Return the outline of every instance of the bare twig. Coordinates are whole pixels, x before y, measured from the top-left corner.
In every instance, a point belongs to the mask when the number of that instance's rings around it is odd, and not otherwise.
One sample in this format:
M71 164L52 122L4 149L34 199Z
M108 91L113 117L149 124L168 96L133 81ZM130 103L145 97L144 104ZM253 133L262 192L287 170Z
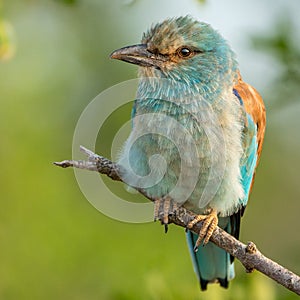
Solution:
M259 251L254 243L250 242L246 245L241 242L220 228L218 226L209 240L225 250L230 254L240 260L246 269L247 272L251 272L255 269L266 275L280 284L299 295L300 295L300 277L265 256ZM122 172L126 172L126 170L121 169L121 167L104 157L100 156L81 146L80 150L88 157L88 161L83 161L65 160L61 162L56 162L53 164L64 168L71 167L95 171L108 176L112 179L118 181L122 181L119 175ZM182 207L180 207L176 210L176 214L170 216L169 221L179 226L185 227L196 215ZM198 234L201 228L201 222L193 227L192 231ZM139 192L150 200L155 202L155 200L147 195L145 190L142 189L138 189Z

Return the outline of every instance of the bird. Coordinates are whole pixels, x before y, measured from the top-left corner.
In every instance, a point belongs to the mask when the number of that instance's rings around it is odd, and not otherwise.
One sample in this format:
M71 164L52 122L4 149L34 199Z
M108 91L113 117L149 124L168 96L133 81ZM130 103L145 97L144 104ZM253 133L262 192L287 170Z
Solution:
M260 159L266 126L266 115L264 103L259 93L242 79L235 53L222 35L209 24L188 15L169 18L157 23L144 33L140 44L124 47L112 52L110 58L137 65L139 82L132 110L132 128L129 136L120 152L118 163L126 169L123 175L123 181L131 187L143 188L147 195L155 199L154 217L167 226L169 215L181 206L197 215L187 226L186 236L195 272L202 290L206 290L209 283L219 283L222 287L227 288L230 280L234 278L234 259L226 252L209 241L217 225L238 239L241 219L244 213L253 185L256 169ZM202 227L198 236L191 230L197 222L202 222Z

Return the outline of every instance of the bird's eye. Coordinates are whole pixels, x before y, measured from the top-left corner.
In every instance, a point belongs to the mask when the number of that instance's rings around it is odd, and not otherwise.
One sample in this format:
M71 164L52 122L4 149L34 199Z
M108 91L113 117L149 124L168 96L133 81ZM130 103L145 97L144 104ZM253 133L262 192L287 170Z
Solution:
M193 51L187 47L182 47L178 49L177 52L178 55L183 58L187 58L193 55Z

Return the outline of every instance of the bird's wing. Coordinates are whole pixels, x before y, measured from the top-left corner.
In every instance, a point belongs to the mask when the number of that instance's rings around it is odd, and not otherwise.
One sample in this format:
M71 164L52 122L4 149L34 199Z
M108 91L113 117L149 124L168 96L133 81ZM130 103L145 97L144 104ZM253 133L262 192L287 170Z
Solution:
M250 195L254 180L256 168L259 162L264 138L266 121L266 116L265 107L262 99L258 92L250 85L242 81L242 79L239 74L238 82L234 87L234 94L236 95L244 109L244 117L243 142L243 148L244 152L240 163L240 167L242 179L242 183L245 195L243 199L240 199L242 206L241 210L231 216L231 234L237 238L239 238L240 220L248 201L249 195Z
M253 121L257 127L257 141L258 145L257 154L258 158L257 162L258 164L261 152L264 139L266 124L266 113L264 104L263 100L260 95L253 87L246 83L242 79L239 75L238 84L234 88L238 93L242 101L246 111L251 117Z
M260 157L262 149L264 139L266 124L266 113L264 104L263 100L260 95L253 87L243 81L239 74L238 84L234 87L234 91L236 91L240 100L245 110L247 118L245 122L245 127L246 133L244 137L244 153L245 151L244 159L249 158L245 165L251 163L251 154L256 156L256 163L254 167L250 185L250 188L247 197L251 193L251 189L253 185L255 174L255 170L259 162ZM252 141L250 142L251 135L253 130L253 125L254 125L256 133L254 138L256 139L256 153L253 154L248 152L245 148L250 146ZM254 145L249 147L253 151Z

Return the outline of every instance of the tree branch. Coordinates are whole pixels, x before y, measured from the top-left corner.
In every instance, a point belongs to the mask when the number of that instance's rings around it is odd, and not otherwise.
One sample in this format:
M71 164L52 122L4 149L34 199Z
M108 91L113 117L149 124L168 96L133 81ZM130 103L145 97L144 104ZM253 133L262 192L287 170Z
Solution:
M250 242L246 245L241 242L217 226L211 237L210 241L227 251L230 254L240 260L246 269L247 272L251 272L255 269L266 275L280 284L299 295L300 295L300 277L265 256L259 251L254 243ZM56 162L53 164L64 168L71 167L94 171L104 174L116 181L122 181L119 175L122 172L127 172L115 163L104 157L100 156L81 146L80 150L88 157L88 161L83 161L65 160L61 162ZM185 227L190 221L194 219L195 214L180 206L176 211L176 214L169 216L169 221L179 226ZM193 227L192 231L199 235L202 223L198 223ZM150 200L155 202L155 200L147 195L145 190L141 189L137 189L140 193Z

